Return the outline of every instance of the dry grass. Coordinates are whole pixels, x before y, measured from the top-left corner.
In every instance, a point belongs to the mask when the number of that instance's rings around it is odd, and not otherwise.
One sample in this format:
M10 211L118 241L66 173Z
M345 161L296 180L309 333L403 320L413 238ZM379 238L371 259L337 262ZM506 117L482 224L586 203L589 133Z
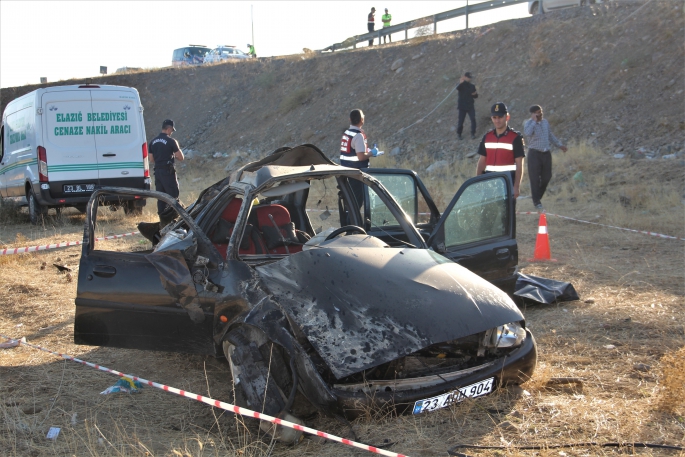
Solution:
M308 87L303 87L291 92L284 97L281 102L279 106L280 111L285 114L306 103L310 100L314 88Z
M533 379L522 387L527 391L499 390L493 395L430 414L396 417L388 411L370 411L351 425L359 441L375 445L391 443L390 450L415 456L444 454L453 444L512 445L551 444L590 441L641 441L685 445L685 422L682 405L685 292L684 243L550 218L548 222L554 263L530 263L537 230L537 217L520 215L517 220L520 266L523 272L572 282L582 297L580 301L548 306L529 306L523 311L539 345L539 364ZM0 450L7 456L72 455L266 456L350 456L363 454L344 446L306 438L294 448L275 444L258 431L256 423L150 387L135 395L119 394L103 396L98 393L117 381L113 376L24 347L0 351ZM232 401L230 370L224 361L198 356L73 345L73 302L77 284L51 266L56 262L78 265L80 248L0 257L0 308L0 332L102 365L215 398ZM663 163L616 161L595 147L573 143L566 154L554 153L554 177L544 201L548 211L589 220L685 236L682 196L685 191L681 172ZM25 209L1 207L0 242L11 247L81 239L84 217L73 209L45 219L43 226L29 226ZM424 171L432 162L422 150L410 155L376 158L374 166L416 168L442 209L463 182L475 173L475 159L457 159L430 175ZM180 174L183 202L191 203L200 190L226 176L223 169L233 157L187 161ZM139 219L156 220L155 207L150 201L141 219L101 209L98 235L129 232ZM329 417L307 417L307 425L341 436L352 437L349 427ZM132 250L150 247L139 236L100 243L101 249ZM568 455L620 455L626 450L580 447L563 451ZM550 379L571 376L583 380L581 389L549 388ZM61 435L54 442L44 439L50 426L62 427ZM635 450L641 455L662 455L656 450ZM518 203L520 212L528 210L525 198ZM572 179L581 170L585 185ZM541 456L561 455L551 450L537 453ZM512 450L497 455L529 455ZM529 192L525 176L522 194ZM637 185L643 192L630 193ZM389 151L382 141L378 149ZM470 455L494 455L472 451Z
M678 414L682 415L685 414L685 346L675 353L665 355L661 361L663 375L661 395L659 401L659 408L665 412Z

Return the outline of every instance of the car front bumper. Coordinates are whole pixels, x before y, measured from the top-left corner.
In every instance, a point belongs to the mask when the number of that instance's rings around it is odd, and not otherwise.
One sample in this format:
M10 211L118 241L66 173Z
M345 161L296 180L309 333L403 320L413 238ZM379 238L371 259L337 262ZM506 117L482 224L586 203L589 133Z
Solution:
M379 391L374 389L372 383L368 383L372 389L359 392L354 392L334 387L331 390L338 399L336 407L347 417L352 419L371 410L385 408L392 408L399 414L412 410L415 402L453 391L465 386L494 377L496 386L504 386L510 384L519 384L528 380L534 372L537 360L536 344L532 334L526 329L526 337L521 346L509 354L482 368L474 370L460 377L427 387L409 388L394 390L388 386L388 382L382 383L385 387ZM441 375L449 379L449 373Z

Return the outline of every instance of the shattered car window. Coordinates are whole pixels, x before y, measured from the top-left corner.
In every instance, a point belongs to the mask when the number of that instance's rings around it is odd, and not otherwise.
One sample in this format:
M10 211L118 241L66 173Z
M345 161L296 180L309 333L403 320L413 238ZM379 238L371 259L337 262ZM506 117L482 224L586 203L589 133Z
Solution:
M374 227L399 227L399 223L389 209L374 190L369 188L369 207L371 226ZM395 189L390 189L390 193L393 194L400 204L402 208L410 217L414 212L414 196L408 197L405 195L395 193Z
M470 186L463 193L445 221L445 243L447 247L456 246L505 235L507 234L507 186L504 178L483 181Z
M340 217L340 213L338 205L338 197L339 189L335 178L332 177L324 179L311 181L306 206L307 215L310 219L312 227L316 234L331 228L336 229L341 227Z
M424 197L418 191L413 177L405 174L380 174L373 176L377 178L395 198L414 224L425 224L430 222L430 211ZM370 192L370 218L372 225L382 226L383 225L399 225L381 199L374 192Z

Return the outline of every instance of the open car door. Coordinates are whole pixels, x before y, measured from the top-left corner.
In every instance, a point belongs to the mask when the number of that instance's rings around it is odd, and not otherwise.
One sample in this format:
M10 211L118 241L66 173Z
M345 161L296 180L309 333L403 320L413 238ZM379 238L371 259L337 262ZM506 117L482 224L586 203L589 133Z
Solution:
M79 268L79 276L75 306L74 341L78 344L193 353L215 354L216 348L212 339L214 323L212 294L205 291L204 284L219 281L223 262L211 243L191 218L174 199L163 193L138 189L104 188L93 193L87 208L83 247ZM105 250L115 246L96 242L95 235L97 227L98 199L101 195L118 195L127 196L133 194L162 200L172 206L180 218L180 222L164 236L154 249L150 249L148 243L128 251ZM201 282L196 277L198 270L203 274Z
M507 173L490 173L469 179L460 188L441 216L423 184L414 171L394 169L369 169L363 171L380 181L396 199L433 250L467 268L508 293L514 293L518 260L518 252L515 230L515 210L511 180ZM387 217L388 210L373 193L367 191L365 202L365 228L369 234L379 237L391 245L397 245L400 230L395 230L396 221Z

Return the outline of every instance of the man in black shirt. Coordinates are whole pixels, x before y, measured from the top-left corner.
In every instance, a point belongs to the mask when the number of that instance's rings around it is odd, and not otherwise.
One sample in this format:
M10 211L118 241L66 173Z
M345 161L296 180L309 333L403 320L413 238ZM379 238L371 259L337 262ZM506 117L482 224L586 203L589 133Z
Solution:
M368 15L368 19L367 23L368 27L368 32L373 32L375 27L375 7L371 7L371 11ZM373 46L373 42L374 40L373 38L368 42L369 46Z
M173 121L168 119L163 122L162 128L162 132L150 142L149 146L150 156L150 161L154 164L155 184L155 190L166 193L177 200L180 192L174 164L176 160L180 161L184 161L184 156L176 140L171 138L172 133L176 130ZM163 216L164 211L169 206L164 202L158 199L158 212L162 226L166 225L165 222L170 222L169 218Z
M469 115L471 126L471 139L475 139L476 125L474 99L478 97L476 87L471 82L472 76L470 72L466 72L460 79L460 82L455 89L458 91L458 110L459 114L458 118L457 135L459 140L462 140L463 125L467 114Z

